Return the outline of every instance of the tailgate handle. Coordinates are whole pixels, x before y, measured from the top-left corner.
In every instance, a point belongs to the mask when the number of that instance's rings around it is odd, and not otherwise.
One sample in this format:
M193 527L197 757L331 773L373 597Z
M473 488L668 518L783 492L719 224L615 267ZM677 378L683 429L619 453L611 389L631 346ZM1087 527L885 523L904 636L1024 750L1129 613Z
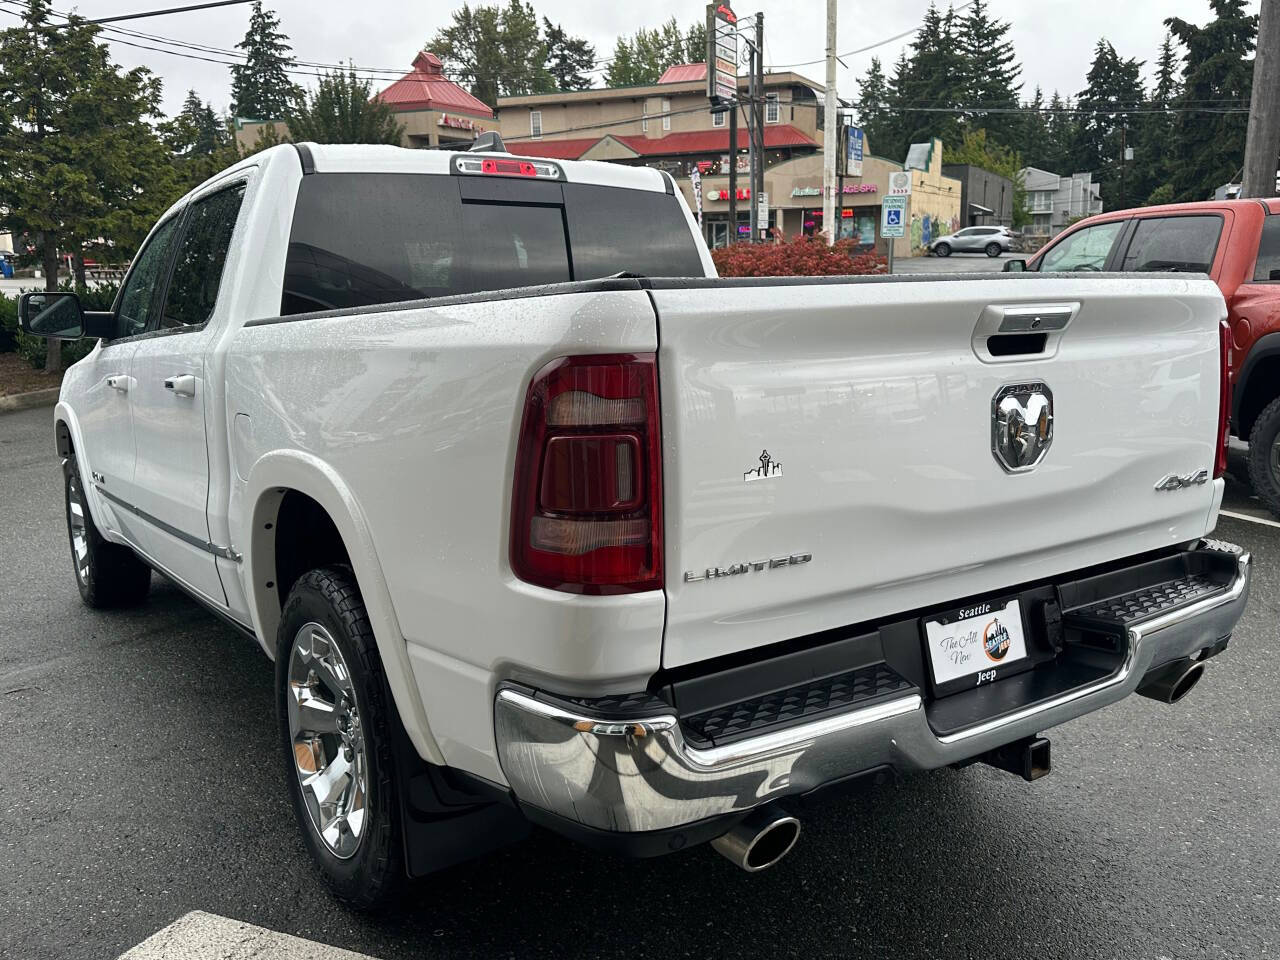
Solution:
M994 335L988 338L986 343L988 352L994 357L1000 357L1042 354L1045 350L1048 339L1048 333L1009 333Z
M1033 308L1016 308L1005 311L997 332L1001 334L1020 333L1049 333L1063 330L1071 318L1073 310L1065 309L1038 310Z

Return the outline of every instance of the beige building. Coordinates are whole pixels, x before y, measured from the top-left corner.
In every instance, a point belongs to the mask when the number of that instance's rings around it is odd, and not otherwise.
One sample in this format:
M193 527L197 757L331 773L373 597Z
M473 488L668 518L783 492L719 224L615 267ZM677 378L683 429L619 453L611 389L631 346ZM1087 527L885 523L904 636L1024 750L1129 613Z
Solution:
M668 69L657 84L499 98L497 109L500 133L513 152L567 159L580 159L606 135L618 142L611 147L616 156L591 156L595 159L638 159L676 172L692 153L706 153L716 159L718 139L727 151L729 118L726 112L712 114L706 95L705 64L683 64ZM822 104L823 87L792 71L765 76L765 148L783 152L776 159L789 159L793 151L813 151L821 147L823 135ZM746 119L739 113L739 138L746 144ZM745 95L748 80L740 77L739 84Z

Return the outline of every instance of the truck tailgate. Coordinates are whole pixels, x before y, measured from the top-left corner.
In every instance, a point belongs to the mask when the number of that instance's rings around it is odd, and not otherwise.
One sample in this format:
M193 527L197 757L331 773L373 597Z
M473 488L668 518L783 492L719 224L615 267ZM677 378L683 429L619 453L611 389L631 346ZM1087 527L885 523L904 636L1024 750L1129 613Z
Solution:
M963 599L1196 538L1209 530L1222 484L1209 481L1156 490L1162 478L1212 472L1218 413L1222 295L1208 278L1060 276L896 281L655 281L664 453L667 615L663 665L673 667L842 626ZM1039 384L1052 399L1052 435L1040 462L1012 473L993 454L993 403L1004 386ZM1014 395L1032 420L1037 412L1025 393Z

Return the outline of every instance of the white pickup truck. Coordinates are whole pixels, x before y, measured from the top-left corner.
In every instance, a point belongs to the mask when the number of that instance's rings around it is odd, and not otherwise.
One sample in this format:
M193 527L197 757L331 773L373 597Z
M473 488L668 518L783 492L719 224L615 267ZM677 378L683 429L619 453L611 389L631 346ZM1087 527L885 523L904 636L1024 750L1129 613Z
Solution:
M1227 414L1222 295L1202 276L1053 274L923 278L718 279L689 211L666 173L627 166L381 147L285 145L244 160L179 201L148 236L110 313L86 313L71 293L27 294L21 326L39 336L100 338L95 350L68 371L54 417L75 573L83 600L94 608L142 601L155 570L256 642L274 663L286 781L307 846L336 894L361 907L386 903L408 880L513 840L536 824L604 848L644 857L709 842L747 870L764 869L792 849L805 799L821 788L981 760L1033 779L1050 768L1044 730L1138 692L1173 703L1226 645L1248 597L1250 556L1211 538L1223 491ZM216 649L198 654L217 684Z

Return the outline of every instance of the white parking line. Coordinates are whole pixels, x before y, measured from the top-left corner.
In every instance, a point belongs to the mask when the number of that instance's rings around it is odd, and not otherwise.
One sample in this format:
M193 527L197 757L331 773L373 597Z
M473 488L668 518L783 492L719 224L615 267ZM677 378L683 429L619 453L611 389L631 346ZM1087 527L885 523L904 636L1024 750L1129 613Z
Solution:
M1219 515L1235 519L1252 522L1257 524L1280 528L1280 522L1224 509L1219 511Z
M324 945L227 918L194 910L123 954L118 960L257 960L374 960L366 955Z

